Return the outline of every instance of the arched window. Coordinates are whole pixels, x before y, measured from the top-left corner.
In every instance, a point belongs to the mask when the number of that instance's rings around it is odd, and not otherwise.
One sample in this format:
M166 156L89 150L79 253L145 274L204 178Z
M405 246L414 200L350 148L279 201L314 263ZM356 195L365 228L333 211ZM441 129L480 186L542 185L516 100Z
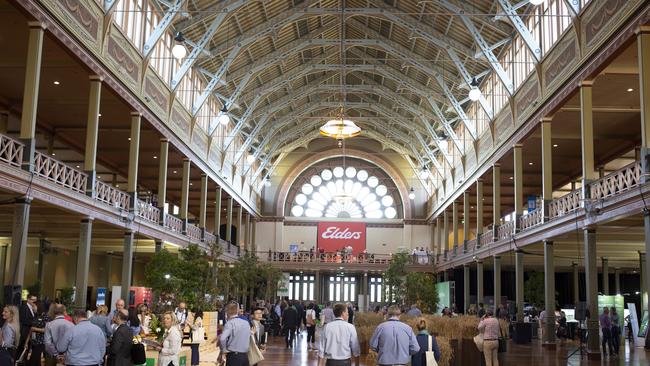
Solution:
M401 201L394 182L378 167L362 160L348 158L345 165L341 159L332 159L314 165L301 174L295 182L289 195L288 216L318 218L393 219L401 216Z

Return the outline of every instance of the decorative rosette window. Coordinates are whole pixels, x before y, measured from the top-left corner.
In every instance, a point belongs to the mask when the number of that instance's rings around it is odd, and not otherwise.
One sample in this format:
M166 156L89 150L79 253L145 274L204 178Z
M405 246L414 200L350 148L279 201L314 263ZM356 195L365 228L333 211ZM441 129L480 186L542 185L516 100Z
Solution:
M394 219L403 217L402 201L396 186L392 179L381 169L375 165L363 160L352 158L345 158L345 165L341 158L334 158L314 164L303 172L294 182L288 196L285 212L286 216L315 218Z

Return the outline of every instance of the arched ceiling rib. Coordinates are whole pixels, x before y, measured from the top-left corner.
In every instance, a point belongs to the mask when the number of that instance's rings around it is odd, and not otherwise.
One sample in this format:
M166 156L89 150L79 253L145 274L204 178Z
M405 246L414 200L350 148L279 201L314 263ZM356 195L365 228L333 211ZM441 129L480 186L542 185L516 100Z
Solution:
M518 18L529 6L514 8L509 0L476 0L471 2L454 0L303 0L260 0L250 1L230 0L191 0L182 9L188 16L176 16L169 26L175 31L182 31L194 46L186 62L198 68L208 85L196 99L191 112L196 115L210 95L215 95L232 111L235 127L225 145L229 145L237 135L245 142L235 156L238 161L248 149L264 161L255 173L260 174L289 151L314 139L322 119L335 114L341 101L341 80L345 82L346 112L357 118L369 137L404 156L410 164L433 165L440 171L444 169L436 159L442 155L442 165L452 162L441 139L450 139L462 154L463 144L453 131L456 123L463 123L472 138L476 138L475 126L466 116L468 83L475 77L482 79L491 69L511 92L511 87L495 57L517 32L524 40L527 35ZM478 103L490 120L495 113L483 97ZM170 4L170 10L187 1L178 0ZM340 25L342 13L345 18L343 32ZM303 136L292 141L288 136ZM498 14L503 21L494 20Z

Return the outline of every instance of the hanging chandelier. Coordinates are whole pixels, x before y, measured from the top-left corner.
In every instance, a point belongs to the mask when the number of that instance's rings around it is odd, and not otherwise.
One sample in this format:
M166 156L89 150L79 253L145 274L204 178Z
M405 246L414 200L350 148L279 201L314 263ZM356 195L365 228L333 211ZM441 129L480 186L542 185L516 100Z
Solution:
M345 65L346 64L344 43L345 37L345 2L343 0L341 10L341 21L340 28L341 40L340 47L341 69L339 75L340 79L341 91L340 95L341 97L340 111L337 117L328 121L322 126L320 128L320 134L324 136L336 139L340 149L342 146L342 140L357 136L361 133L361 128L355 124L352 120L345 118L346 90Z
M333 138L340 140L357 136L361 133L361 129L351 120L344 118L342 114L338 118L327 121L324 125L320 127L320 133L321 135Z

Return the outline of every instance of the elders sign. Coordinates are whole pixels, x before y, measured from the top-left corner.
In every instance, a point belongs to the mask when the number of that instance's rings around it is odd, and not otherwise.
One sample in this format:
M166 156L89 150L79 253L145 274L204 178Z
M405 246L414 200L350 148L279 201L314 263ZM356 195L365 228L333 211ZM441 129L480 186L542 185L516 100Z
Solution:
M320 252L321 248L326 253L331 253L342 250L344 247L352 246L352 253L356 255L364 251L366 247L366 224L357 222L318 222L317 245Z

